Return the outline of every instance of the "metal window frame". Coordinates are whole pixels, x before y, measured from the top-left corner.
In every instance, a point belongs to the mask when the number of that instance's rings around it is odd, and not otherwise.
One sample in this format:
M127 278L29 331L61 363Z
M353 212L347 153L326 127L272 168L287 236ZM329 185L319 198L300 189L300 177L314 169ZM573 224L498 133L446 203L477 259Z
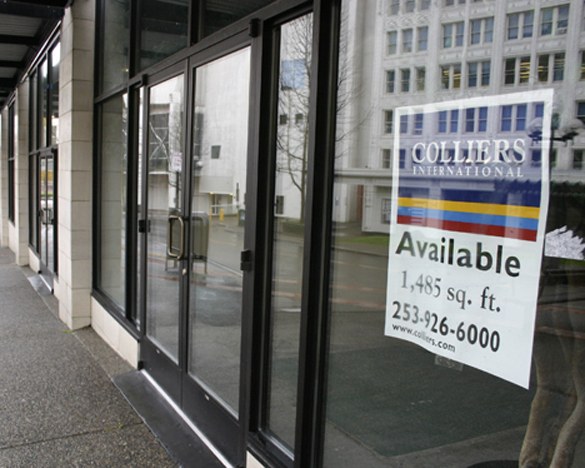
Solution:
M253 46L252 59L252 73L259 78L251 88L250 151L249 170L254 172L249 181L254 187L255 203L248 209L259 221L246 232L245 244L253 247L255 268L259 268L263 274L249 275L245 280L244 300L253 313L242 322L242 385L240 412L243 447L271 465L301 468L315 468L322 465L324 438L328 348L329 296L335 139L341 0L319 0L304 2L300 0L279 0L264 8L261 13L241 20L218 33L195 42L201 35L201 26L197 12L204 6L197 0L190 1L189 46L138 74L139 29L137 23L139 0L131 0L130 25L129 80L119 87L99 94L97 85L94 100L94 175L100 174L99 147L100 121L98 117L100 105L112 97L128 92L129 103L128 126L128 168L127 193L135 198L129 198L127 233L127 299L136 297L138 285L130 276L134 274L137 266L131 255L137 246L135 220L137 165L133 159L137 153L137 121L139 117L136 93L150 76L173 66L239 32L249 23ZM269 132L275 135L279 116L273 102L279 88L274 66L274 38L269 30L285 20L312 9L314 19L311 73L311 99L309 113L309 159L307 183L303 270L296 435L293 461L272 441L262 433L261 408L267 356L266 305L270 277L267 273L270 257L265 247L270 239L270 223L264 213L270 213L275 189L270 185L271 155ZM99 177L94 177L93 233L94 275L93 294L120 324L138 340L142 334L127 308L122 311L104 295L96 281L100 260ZM97 2L96 63L94 71L97 84L103 31L98 24L103 13ZM258 28L263 34L253 35Z

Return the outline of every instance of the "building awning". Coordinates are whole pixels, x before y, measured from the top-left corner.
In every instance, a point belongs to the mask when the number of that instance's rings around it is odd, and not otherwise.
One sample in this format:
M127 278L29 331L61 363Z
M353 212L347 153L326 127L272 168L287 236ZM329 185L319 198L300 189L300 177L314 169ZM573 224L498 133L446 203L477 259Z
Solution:
M0 0L0 109L4 108L11 95L35 59L42 50L44 45L63 17L66 8L72 4L74 0Z

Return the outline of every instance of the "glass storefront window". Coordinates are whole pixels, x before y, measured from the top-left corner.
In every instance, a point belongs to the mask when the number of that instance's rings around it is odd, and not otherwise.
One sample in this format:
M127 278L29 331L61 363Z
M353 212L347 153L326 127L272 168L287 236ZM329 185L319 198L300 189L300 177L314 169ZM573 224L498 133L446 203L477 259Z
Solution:
M237 21L267 5L274 2L274 0L257 0L242 2L229 2L214 0L210 1L202 2L204 10L200 16L204 20L200 23L204 24L203 36L207 36Z
M188 34L189 0L142 0L139 11L140 17L139 21L140 27L140 58L139 69L143 70L182 49L188 46Z
M270 432L290 448L294 448L301 304L303 234L305 222L308 137L308 118L310 91L309 82L309 69L311 61L313 15L308 14L283 25L280 31L280 84L278 96L279 125L277 129L274 216L274 230L272 280L271 326L270 384L267 405L267 425Z
M112 89L122 84L127 80L129 73L129 62L128 58L130 37L129 30L130 14L130 0L106 0L102 1L103 14L101 37L101 52L99 90L102 92Z
M125 308L126 286L125 270L126 260L125 242L126 238L126 215L127 205L126 201L127 169L126 123L127 117L127 94L111 98L100 107L100 118L101 128L99 157L100 161L100 255L99 285L101 290L107 294L121 307Z
M47 136L48 132L47 125L49 119L48 110L48 96L46 91L48 83L48 62L46 58L39 68L39 109L37 125L38 125L39 148L47 147Z
M57 43L52 50L50 54L51 69L49 97L51 114L50 119L50 145L54 145L58 144L59 130L59 75L60 53L60 43Z
M470 2L455 14L450 2L433 2L428 10L378 9L376 1L359 2L342 0L333 219L328 384L324 457L324 467L447 467L478 468L577 467L585 464L585 441L581 438L584 370L580 360L585 344L583 329L585 269L585 196L582 158L585 147L585 129L578 100L585 89L579 80L581 57L577 41L585 38L580 22L584 6L579 2L527 11L508 2ZM427 52L403 46L413 29L429 28ZM398 70L426 68L426 88L414 93L414 73L401 74L398 89ZM525 38L522 49L511 47ZM538 39L532 31L540 23Z
M237 415L239 411L239 396L243 277L238 272L241 252L244 248L246 200L246 153L245 149L248 139L249 80L250 72L250 49L246 48L202 66L196 70L193 131L194 135L191 214L192 278L190 289L191 299L189 310L189 374ZM237 82L226 85L225 77L240 76ZM224 187L224 193L217 193L219 187Z
M29 137L30 147L30 151L35 151L38 147L38 141L37 137L38 127L37 123L38 121L38 90L38 78L39 74L35 71L29 78L30 82L30 128Z

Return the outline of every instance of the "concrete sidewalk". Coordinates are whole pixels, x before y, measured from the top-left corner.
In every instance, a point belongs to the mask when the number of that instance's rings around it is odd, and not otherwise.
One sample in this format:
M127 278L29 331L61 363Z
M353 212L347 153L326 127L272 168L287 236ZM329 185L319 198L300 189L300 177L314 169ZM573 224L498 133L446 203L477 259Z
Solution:
M55 314L56 299L52 296L40 297L27 278L34 276L31 270L13 264L13 255L8 249L0 248L0 468L67 467L152 467L161 468L177 466L161 444L112 382L111 377L130 371L130 367L120 358L89 328L71 333Z

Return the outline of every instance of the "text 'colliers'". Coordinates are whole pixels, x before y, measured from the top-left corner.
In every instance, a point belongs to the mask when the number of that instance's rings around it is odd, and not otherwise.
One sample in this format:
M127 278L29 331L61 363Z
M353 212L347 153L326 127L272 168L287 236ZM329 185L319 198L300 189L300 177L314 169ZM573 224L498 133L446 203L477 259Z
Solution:
M483 249L483 242L476 242L475 257L473 257L471 250L463 247L456 247L455 239L442 237L440 243L435 243L426 241L414 240L410 231L405 231L400 241L396 250L397 256L407 251L413 257L417 257L444 264L467 268L475 268L482 271L489 271L493 269L498 274L504 272L511 277L518 277L520 273L520 260L515 256L504 256L504 246L498 245L495 253Z

